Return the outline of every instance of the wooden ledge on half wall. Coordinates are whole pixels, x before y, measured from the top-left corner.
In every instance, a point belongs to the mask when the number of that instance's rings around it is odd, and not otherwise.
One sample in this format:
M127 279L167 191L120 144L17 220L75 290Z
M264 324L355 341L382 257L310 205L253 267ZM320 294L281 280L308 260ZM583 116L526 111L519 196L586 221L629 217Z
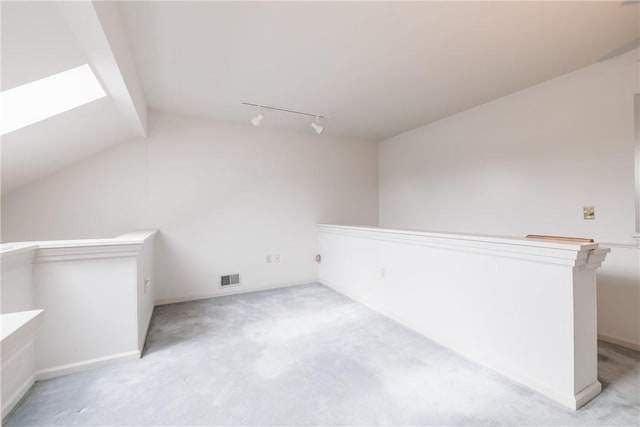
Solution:
M562 236L542 235L530 234L525 237L529 239L553 240L570 242L587 243L594 243L594 239L589 238L573 237Z

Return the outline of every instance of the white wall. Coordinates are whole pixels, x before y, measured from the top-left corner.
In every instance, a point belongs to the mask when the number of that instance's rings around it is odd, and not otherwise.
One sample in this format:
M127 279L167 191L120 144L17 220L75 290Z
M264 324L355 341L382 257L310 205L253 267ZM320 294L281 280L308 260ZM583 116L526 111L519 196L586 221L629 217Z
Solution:
M138 349L141 353L143 350L147 334L154 308L155 294L155 276L154 272L155 260L155 235L148 238L149 242L143 245L138 261L137 272L137 300L138 332Z
M116 359L125 355L139 358L138 347L136 276L137 260L130 258L96 259L37 263L33 265L35 306L44 309L44 320L36 344L36 364L40 378L59 375L67 369L72 372L79 366L85 366L103 359Z
M523 236L531 233L592 237L601 242L615 244L599 275L599 333L640 346L640 301L639 252L631 236L634 232L634 186L633 97L639 90L637 51L588 67L428 125L415 129L382 142L379 148L380 226ZM589 221L582 219L583 205L595 205L597 219Z
M133 229L156 228L160 230L156 243L156 300L164 301L219 293L218 278L219 274L240 273L243 285L232 290L249 289L316 280L317 222L377 224L377 143L333 137L329 134L298 133L150 111L148 138L125 143L6 195L2 200L2 240L9 241L84 238L118 235ZM280 263L265 264L266 254L280 255ZM148 153L147 192L145 188L145 142Z
M31 310L34 308L34 297L32 283L32 262L36 246L28 244L16 245L15 250L7 251L0 251L0 313L10 313Z

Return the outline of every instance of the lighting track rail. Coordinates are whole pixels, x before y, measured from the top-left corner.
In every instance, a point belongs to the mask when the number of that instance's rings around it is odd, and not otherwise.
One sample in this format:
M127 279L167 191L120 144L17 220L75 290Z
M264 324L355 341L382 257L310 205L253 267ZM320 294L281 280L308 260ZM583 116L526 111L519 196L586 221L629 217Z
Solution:
M259 108L272 110L290 113L308 116L316 118L326 119L326 116L299 111L287 109L273 106L269 106L261 104L257 104L244 102L241 102L242 105L245 105Z
M309 113L300 111L277 107L259 104L244 102L240 104L249 106L256 107L258 113L251 119L251 123L255 126L259 126L264 118L264 116L262 113L262 109L265 109L295 114L307 116L316 118L314 122L313 120L310 125L314 130L317 134L321 134L324 130L324 126L320 125L320 119L326 119L326 117L322 115Z

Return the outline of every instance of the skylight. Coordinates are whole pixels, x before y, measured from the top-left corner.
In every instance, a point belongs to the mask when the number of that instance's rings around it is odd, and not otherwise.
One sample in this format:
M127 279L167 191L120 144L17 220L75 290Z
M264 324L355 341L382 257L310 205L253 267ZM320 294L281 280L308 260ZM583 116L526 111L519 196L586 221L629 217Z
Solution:
M106 96L104 91L88 64L81 66L4 91L0 92L0 134L3 135L88 103Z

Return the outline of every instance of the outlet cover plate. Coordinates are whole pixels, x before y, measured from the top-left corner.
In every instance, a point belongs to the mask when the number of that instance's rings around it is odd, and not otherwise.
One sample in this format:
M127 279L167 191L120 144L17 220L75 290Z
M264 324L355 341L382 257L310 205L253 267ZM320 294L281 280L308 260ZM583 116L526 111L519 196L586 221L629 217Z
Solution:
M594 220L595 218L595 207L593 206L584 206L583 209L583 215L585 220Z

